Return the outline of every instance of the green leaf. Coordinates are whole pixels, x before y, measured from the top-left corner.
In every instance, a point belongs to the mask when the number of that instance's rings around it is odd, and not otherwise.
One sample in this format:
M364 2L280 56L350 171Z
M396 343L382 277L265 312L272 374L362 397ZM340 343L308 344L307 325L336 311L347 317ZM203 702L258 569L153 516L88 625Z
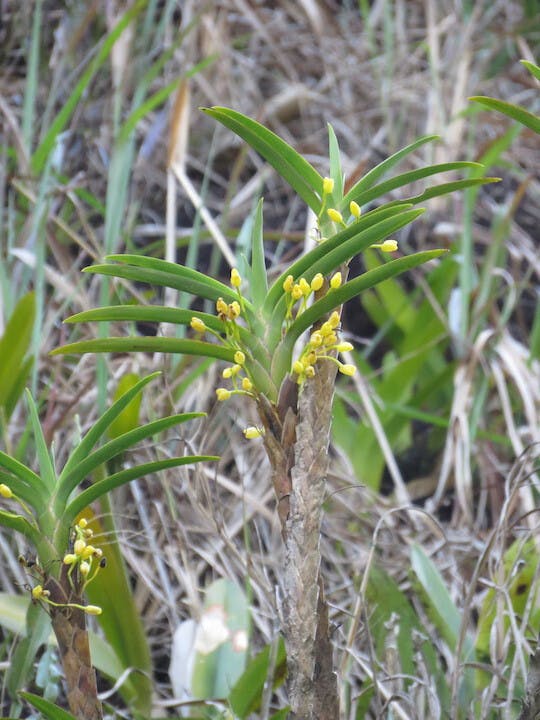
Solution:
M255 214L252 232L252 251L251 274L251 292L252 298L255 308L262 308L268 289L267 273L264 252L263 223L263 199L258 202Z
M82 492L70 502L65 511L64 522L71 525L76 516L97 499L116 488L135 479L158 472L164 469L202 462L219 460L218 456L190 456L170 458L163 460L150 462L126 469L109 476L103 480L97 482Z
M327 128L328 129L329 143L330 177L334 180L334 187L332 195L332 199L337 200L336 205L340 206L344 190L344 181L339 146L333 127L328 123ZM333 202L329 203L330 207L335 207Z
M41 606L33 604L27 595L26 599L26 606L23 605L21 616L22 624L19 633L25 636L20 638L12 655L9 669L7 674L6 685L12 697L28 683L33 670L34 661L41 646L46 643L51 633L51 625L49 616L43 610ZM12 613L11 622L15 619Z
M117 40L127 27L137 16L146 5L146 0L137 0L122 17L105 39L98 52L92 60L76 85L71 94L63 104L42 141L31 158L31 168L36 173L42 171L47 159L54 147L58 136L63 130L94 75L107 58Z
M429 142L440 139L438 135L427 135L419 138L411 144L395 153L372 169L365 175L352 187L344 198L342 208L347 209L350 202L355 195L364 193L368 188L372 187L374 183L391 169L396 166L407 156L423 145Z
M142 398L141 394L138 394L129 402L116 418L109 426L108 431L109 438L114 439L135 428L139 423L139 415ZM135 373L126 373L120 379L117 385L113 399L113 403L129 390L134 387L141 378Z
M148 337L132 337L108 338L75 342L55 349L50 353L51 355L66 354L105 353L115 352L126 353L136 352L173 353L216 358L232 363L234 359L234 350L223 346L206 342L185 339L152 336Z
M191 684L191 694L196 699L208 699L227 696L231 688L245 669L250 618L248 605L244 592L237 584L227 579L219 579L205 589L205 599L201 622L208 618L216 627L216 631L224 634L221 642L212 638L208 651L204 652L202 648L195 654ZM203 633L204 637L209 637L208 633Z
M0 406L4 407L7 420L9 418L21 393L32 363L32 359L24 360L30 346L35 315L35 294L31 292L23 296L17 304L8 322L3 335L0 339Z
M29 468L14 458L1 451L0 452L0 466L6 469L21 481L22 485L13 486L17 488L16 494L20 494L26 500L28 496L21 494L24 492L33 492L36 497L33 499L37 502L41 501L48 497L47 489L42 482L40 477ZM10 481L5 483L10 485Z
M469 178L441 184L434 186L428 188L418 195L399 201L392 202L388 205L412 204L414 205L422 203L434 198L469 188L492 183L499 182L501 178L493 177L481 177L477 178Z
M275 134L259 123L231 109L216 106L211 108L201 108L201 110L223 124L244 140L266 160L268 161L316 214L320 209L322 193L322 178L316 170L300 155L289 145Z
M528 111L520 106L493 98L482 96L473 96L468 99L478 103L487 109L494 110L505 115L510 118L519 122L526 127L534 131L535 133L540 134L540 117Z
M50 452L44 437L37 410L31 394L27 389L26 396L37 452L41 481L50 493L54 491L57 485L57 477Z
M358 296L364 291L391 277L393 277L428 261L439 257L447 251L443 250L432 250L413 254L386 263L380 267L371 270L348 282L336 290L329 292L311 306L295 320L278 346L274 355L272 367L272 377L279 386L278 380L282 379L289 370L295 342L303 332L324 316L354 297Z
M536 79L540 81L540 67L527 60L520 60L521 64L523 64L531 73Z
M237 681L228 696L228 700L235 715L243 720L259 710L264 688L269 679L270 661L272 646L268 645L249 662L244 672ZM276 656L271 680L273 689L277 687L283 682L286 675L286 653L283 639L280 636L277 640Z
M20 692L20 695L30 704L34 707L48 720L78 720L73 715L46 699L29 692Z

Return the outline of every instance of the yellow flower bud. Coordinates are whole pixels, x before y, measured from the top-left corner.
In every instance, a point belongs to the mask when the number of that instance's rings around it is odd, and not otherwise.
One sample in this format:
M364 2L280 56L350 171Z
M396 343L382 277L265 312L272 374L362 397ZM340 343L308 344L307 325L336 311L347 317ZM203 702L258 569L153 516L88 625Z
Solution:
M309 296L311 292L311 287L309 283L304 279L306 278L301 278L299 281L299 286L304 296Z
M344 224L343 218L340 212L334 208L330 208L327 210L327 214L331 221L332 221L339 224Z
M304 365L298 360L293 363L293 367L292 368L294 372L295 373L299 375L303 373L304 371Z
M358 219L361 215L361 209L359 205L354 201L350 201L349 208L351 215Z
M232 376L232 368L230 367L226 368L225 368L222 373L222 377L225 379L230 379Z
M333 311L328 321L332 328L332 329L336 329L339 326L340 322L340 315L337 311Z
M216 309L219 315L227 315L228 313L228 306L223 299L224 298L219 298L216 302Z
M84 550L86 547L86 542L82 539L77 539L74 544L74 553L77 555L81 555Z
M354 365L348 364L341 364L339 367L339 372L345 375L349 376L353 376L356 372L356 368Z
M239 288L242 282L241 276L236 268L232 268L231 271L230 276L230 280L231 286L236 287L234 288Z
M95 548L93 554L95 558L100 559L103 557L103 550L100 548Z
M84 549L81 554L81 559L85 560L91 557L95 554L96 550L96 548L95 547L91 545L87 545Z
M241 312L241 308L239 302L237 301L233 301L228 307L228 314L231 319L234 319L240 316Z
M191 328L198 332L202 333L206 331L206 326L204 322L198 318L194 317L193 317L190 323Z
M33 588L32 589L31 594L33 599L35 600L39 600L40 599L44 596L45 592L43 589L42 585L37 585Z
M79 566L79 570L82 576L86 577L90 571L90 564L86 561L82 561Z
M93 605L89 605L84 607L84 612L90 615L92 615L97 616L102 614L102 608L98 606Z
M337 342L337 337L336 333L332 331L324 338L324 344L327 346L332 346L336 344Z
M231 396L231 391L225 388L218 388L217 390L216 388L216 393L218 401L223 401L228 400Z
M289 274L283 283L283 289L286 293L290 293L292 291L294 284L294 280L293 276Z
M324 278L322 274L321 273L317 273L313 278L311 282L311 287L312 291L316 292L320 290L322 287L324 283Z
M317 357L316 353L312 352L311 352L304 356L304 357L302 361L305 369L308 365L313 365L317 362Z
M248 439L254 439L260 437L264 434L264 428L254 427L256 426L251 426L246 428L243 432L244 436Z
M312 365L308 365L305 369L305 374L307 378L311 378L315 376L315 370L313 366Z
M333 327L328 320L320 327L319 331L323 337L324 338L333 332L334 328Z
M253 385L250 379L246 377L243 377L241 385L242 385L242 389L248 392L252 390L253 386Z
M235 363L242 365L245 363L245 354L241 351L239 350L235 352L234 357Z
M336 345L335 350L342 353L352 351L354 347L351 343L347 342L343 342Z
M334 181L332 178L326 177L323 180L323 192L325 195L330 194L333 192L334 186Z
M242 368L241 365L240 365L236 363L231 368L231 373L232 377L234 377L240 372Z
M294 300L299 300L303 295L302 289L300 285L299 284L295 284L292 289L291 293Z
M337 271L332 277L330 281L330 287L335 290L339 288L341 286L342 282L342 276L341 272Z
M69 553L64 556L63 561L64 564L69 565L73 564L77 562L78 558L75 554Z
M377 243L372 245L371 247L377 248L384 252L395 252L398 248L398 244L396 240L390 239L385 241L382 243Z
M321 333L317 331L313 332L310 338L310 343L315 347L319 347L323 342L323 337Z
M83 518L81 518L78 522L77 524L80 529L84 529L87 527L88 523L87 519Z
M13 493L10 487L3 483L1 483L0 486L0 496L5 498L8 499L13 497Z

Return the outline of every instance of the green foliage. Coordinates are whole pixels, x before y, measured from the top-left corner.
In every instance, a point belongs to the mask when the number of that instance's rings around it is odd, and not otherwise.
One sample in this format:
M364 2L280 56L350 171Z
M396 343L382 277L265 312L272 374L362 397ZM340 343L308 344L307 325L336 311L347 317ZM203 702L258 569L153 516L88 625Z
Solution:
M31 292L23 296L16 305L0 340L0 417L7 421L10 417L22 393L33 363L33 358L28 356L30 347L35 314L35 294ZM2 428L0 423L0 435Z

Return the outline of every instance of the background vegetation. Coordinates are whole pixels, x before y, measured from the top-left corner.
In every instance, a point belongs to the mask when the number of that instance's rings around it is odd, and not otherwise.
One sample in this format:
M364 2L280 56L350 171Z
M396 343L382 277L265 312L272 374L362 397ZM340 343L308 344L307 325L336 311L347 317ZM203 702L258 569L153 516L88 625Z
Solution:
M540 439L539 182L540 149L536 133L468 101L470 95L491 95L538 112L538 83L518 61L538 59L540 20L537 2L393 1L252 3L236 0L217 2L62 2L4 3L0 29L0 186L0 449L32 467L36 451L22 388L30 387L59 468L64 465L76 440L98 419L116 393L157 369L164 372L124 421L131 427L176 412L208 412L208 419L142 445L120 460L122 467L188 452L221 456L219 463L164 471L119 489L109 505L96 506L96 534L110 544L106 596L92 601L105 606L94 649L107 712L179 717L178 701L191 681L182 677L189 634L214 605L223 603L233 631L243 630L250 642L241 655L222 644L213 669L194 674L191 697L227 699L237 716L268 717L286 706L282 688L241 704L229 691L245 666L255 672L240 694L266 676L268 663L282 669L283 652L279 642L281 539L263 446L241 434L257 417L246 402L215 403L222 365L153 354L66 357L48 355L65 341L97 337L97 325L63 326L66 316L104 304L139 302L189 306L189 297L79 272L108 253L123 251L173 259L227 281L231 264L242 267L257 199L265 196L265 259L277 276L286 262L313 244L306 207L259 157L196 108L214 105L230 106L268 125L327 175L326 122L331 122L340 141L347 178L354 181L387 156L425 134L440 134L441 143L425 145L405 161L404 171L428 163L475 159L485 166L470 172L501 177L501 182L429 202L426 214L397 236L401 253L443 247L452 250L444 259L379 286L346 309L344 332L357 348L350 359L362 371L351 379L340 378L334 409L330 483L321 541L344 713L351 718L517 717L537 632L537 458ZM29 717L16 691L27 688L65 706L54 648L47 644L47 628L26 644L17 639L25 624L28 575L17 559L29 549L7 531L0 535L2 713ZM350 268L353 275L381 261L368 251ZM203 718L223 712L220 704L183 708ZM250 659L269 645L262 670ZM150 322L133 328L144 335L157 332Z

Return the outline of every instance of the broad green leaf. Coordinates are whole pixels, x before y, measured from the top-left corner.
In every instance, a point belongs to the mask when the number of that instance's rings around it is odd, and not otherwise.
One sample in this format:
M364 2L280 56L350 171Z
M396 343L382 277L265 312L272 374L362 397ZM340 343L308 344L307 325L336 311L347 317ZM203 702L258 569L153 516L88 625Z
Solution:
M226 697L244 670L247 655L250 619L248 604L244 592L237 584L227 579L221 579L212 583L205 591L205 600L201 618L197 632L197 651L195 655L191 683L191 694L196 699L209 699L219 697ZM205 623L212 628L212 633L206 628Z
M42 714L46 720L77 720L77 718L65 710L44 698L29 692L20 692L21 697L22 697Z
M139 423L139 415L142 398L141 394L138 394L130 401L116 418L109 426L108 433L109 438L114 439L135 428ZM113 399L113 403L117 400L126 392L135 386L141 378L135 373L125 373L120 379L117 385Z
M14 697L28 682L32 673L36 656L41 646L47 642L51 632L51 625L50 618L39 605L35 605L30 602L29 595L23 598L26 602L22 607L21 617L20 638L12 655L9 668L7 673L6 684L10 694ZM10 622L13 623L14 617L12 608Z
M268 289L267 273L264 252L263 221L263 200L261 199L258 203L256 208L252 231L252 249L251 272L251 292L252 298L255 308L262 308Z
M494 110L507 116L534 131L535 133L540 134L540 117L517 105L489 97L479 96L475 96L468 98L490 110Z
M269 680L271 651L272 645L268 645L249 662L245 670L232 689L228 697L232 709L236 716L243 720L259 710L263 691L266 684ZM277 641L275 664L271 681L274 688L278 687L285 679L286 671L286 653L283 639L279 637Z
M30 347L35 314L35 294L31 292L25 295L19 300L6 326L4 333L0 339L0 406L3 406L8 420L21 393L31 366L31 359L25 361L25 357Z
M395 153L372 169L356 183L352 187L343 199L343 209L345 210L355 195L364 193L368 189L381 177L391 169L396 166L407 156L426 143L441 139L436 135L421 136L416 141Z
M145 7L147 0L137 0L126 12L106 37L98 52L91 61L70 95L63 104L61 109L51 124L45 136L31 158L31 168L36 173L42 171L47 159L54 147L58 136L64 129L82 96L87 89L90 82L97 71L105 61L119 37L129 25Z
M220 458L213 456L196 456L190 456L170 458L163 460L150 462L120 471L97 482L83 491L70 502L64 513L64 521L71 525L76 516L97 499L116 488L135 479L158 472L164 469L209 461L216 461Z
M244 140L266 160L268 161L316 214L320 209L322 193L322 178L316 170L300 155L289 145L271 131L259 123L233 110L222 107L200 108L204 112L220 122Z

